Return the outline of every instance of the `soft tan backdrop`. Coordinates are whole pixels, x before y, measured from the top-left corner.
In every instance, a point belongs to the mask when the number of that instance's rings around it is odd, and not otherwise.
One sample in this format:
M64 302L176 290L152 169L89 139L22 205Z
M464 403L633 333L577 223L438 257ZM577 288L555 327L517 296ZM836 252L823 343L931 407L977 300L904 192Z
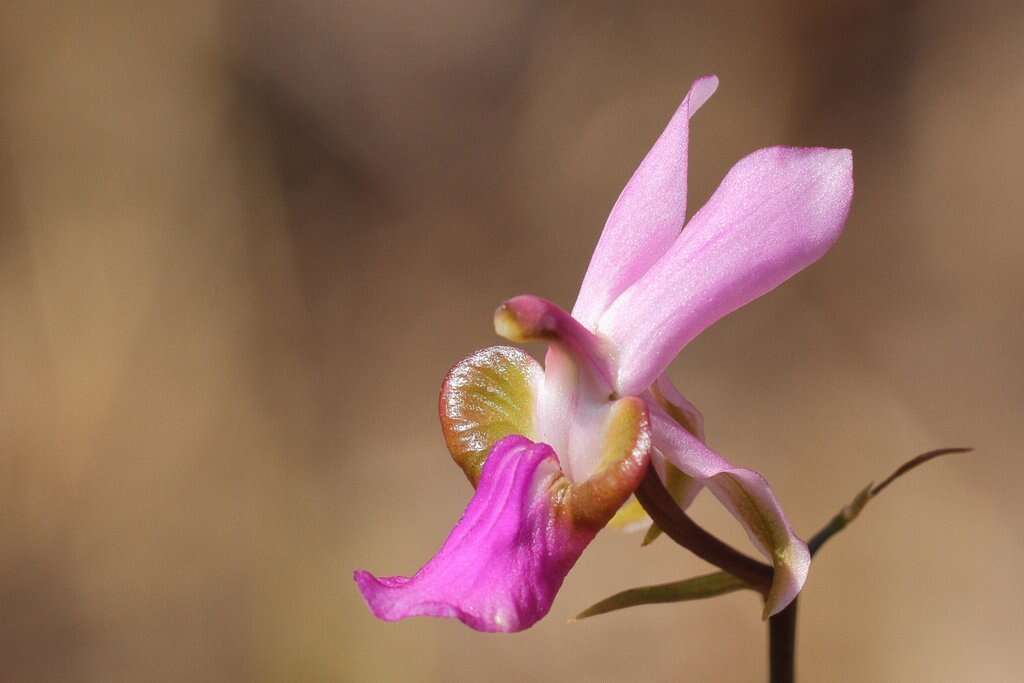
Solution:
M977 453L934 464L896 486L819 556L802 600L799 665L806 681L1013 681L1024 665L1022 512L1024 215L1024 8L1017 2L584 3L240 0L233 3L7 3L0 19L0 674L3 681L753 681L765 676L763 630L755 597L739 594L700 604L644 608L571 625L565 619L598 598L631 585L681 578L706 568L665 540L641 551L638 538L604 534L584 556L544 622L520 636L484 636L445 621L376 622L363 606L349 575L358 566L385 574L412 572L437 548L470 496L443 449L435 412L436 391L449 364L493 341L490 312L504 297L530 291L570 305L608 208L694 77L716 71L723 87L693 123L691 207L699 206L733 162L755 148L775 144L846 146L855 150L856 198L845 237L823 261L778 291L721 323L687 348L671 373L705 412L712 444L735 461L765 471L799 528L809 534L857 490L915 453L938 446L974 445ZM738 544L743 534L715 505L701 498L696 516Z

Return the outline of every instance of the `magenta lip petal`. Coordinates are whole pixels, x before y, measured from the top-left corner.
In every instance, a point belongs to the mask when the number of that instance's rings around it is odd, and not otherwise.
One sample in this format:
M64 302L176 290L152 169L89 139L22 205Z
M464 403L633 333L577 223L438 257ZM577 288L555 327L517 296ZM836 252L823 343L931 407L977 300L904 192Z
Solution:
M479 485L464 514L436 555L412 577L377 578L365 571L356 571L353 576L372 613L382 620L393 621L415 616L452 617L481 632L513 632L528 628L547 613L567 573L596 532L577 530L563 522L556 514L549 487L560 474L552 448L516 435L497 441L483 469Z
M585 276L572 315L590 329L594 329L600 316L615 297L641 276L668 249L679 233L685 221L687 188L687 152L689 136L689 120L717 89L718 79L714 76L706 76L696 80L660 136L628 182L611 210Z
M707 204L694 216L665 255L616 300L599 320L598 331L616 346L619 390L626 396L647 389L688 342L718 319L768 292L822 256L838 238L847 217L853 192L852 156L849 150L816 148L789 148L775 147L753 153L733 166Z

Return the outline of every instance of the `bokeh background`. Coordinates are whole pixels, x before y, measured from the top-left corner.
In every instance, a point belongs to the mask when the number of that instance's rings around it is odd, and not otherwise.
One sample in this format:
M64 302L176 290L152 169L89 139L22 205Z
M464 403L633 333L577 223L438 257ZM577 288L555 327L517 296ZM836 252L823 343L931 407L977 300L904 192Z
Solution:
M853 148L858 189L845 236L828 256L786 286L719 323L687 348L671 374L705 413L711 444L736 462L765 472L800 530L809 535L861 487L921 450L971 444L978 451L930 465L892 488L818 557L801 602L799 666L806 681L1012 681L1024 670L1023 442L1024 216L1024 6L1017 2L832 2L545 3L538 0L186 2L6 3L0 16L0 675L3 681L754 681L766 676L764 633L754 595L638 609L568 625L576 611L621 588L691 576L707 568L666 540L641 550L638 537L604 533L578 563L547 619L523 635L487 637L440 619L381 624L368 615L349 576L356 566L387 574L410 574L438 547L471 494L462 475L448 460L437 425L435 396L446 368L469 352L494 342L490 313L504 297L531 291L570 306L608 209L692 80L713 71L723 86L693 122L690 205L698 208L733 162L756 148L779 143ZM745 548L742 531L704 496L694 510L701 522Z

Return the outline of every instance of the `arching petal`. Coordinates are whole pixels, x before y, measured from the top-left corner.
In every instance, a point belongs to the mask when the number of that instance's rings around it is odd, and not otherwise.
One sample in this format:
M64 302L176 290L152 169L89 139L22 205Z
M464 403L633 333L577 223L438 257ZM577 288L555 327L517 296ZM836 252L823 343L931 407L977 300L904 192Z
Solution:
M537 398L543 378L543 371L533 358L518 348L506 346L496 346L481 350L462 360L450 370L443 381L439 399L439 415L446 444L454 460L463 470L472 485L476 485L486 457L494 443L511 433L533 437Z
M759 474L751 470L734 467L723 458L711 450L658 407L649 403L655 446L683 472L701 481L738 520L757 549L773 564L775 571L773 583L766 599L765 614L769 616L783 609L799 592L805 582L810 565L810 554L806 545L795 533L765 479Z
M552 448L513 434L496 443L483 467L477 489L464 514L437 554L412 577L377 578L365 571L356 571L353 577L372 612L380 619L392 621L414 616L455 617L475 630L512 632L527 628L546 614L565 577L587 545L641 481L648 465L650 439L646 408L641 400L631 397L615 403L606 424L602 466L589 480L573 486L560 471Z
M586 273L572 315L593 330L600 316L616 297L649 269L673 243L685 221L687 188L687 155L689 135L689 120L717 89L718 79L714 76L706 76L695 81L665 129L626 185L611 211Z
M616 300L600 320L597 330L612 341L617 351L617 389L624 395L637 394L648 388L687 343L715 321L769 291L822 256L837 239L846 220L853 192L852 156L849 150L778 147L757 151L734 165L708 203L696 214L664 256Z

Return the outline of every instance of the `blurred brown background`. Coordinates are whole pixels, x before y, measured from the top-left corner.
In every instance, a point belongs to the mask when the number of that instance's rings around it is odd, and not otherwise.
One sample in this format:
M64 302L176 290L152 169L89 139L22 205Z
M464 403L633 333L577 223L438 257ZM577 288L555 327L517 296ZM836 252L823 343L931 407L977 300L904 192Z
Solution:
M712 446L767 475L799 528L808 535L863 485L919 451L972 444L978 452L931 465L894 487L820 555L802 599L799 665L805 681L1011 681L1021 677L1024 549L1022 479L1024 184L1024 6L1017 2L551 3L501 0L8 3L0 23L0 681L754 681L766 675L764 636L756 597L742 593L703 603L642 608L576 624L564 623L578 610L620 588L689 576L707 568L666 540L640 551L638 537L605 533L582 558L545 621L521 636L485 636L443 620L378 623L366 611L349 576L359 566L385 575L411 573L439 546L471 493L441 444L434 400L444 371L469 351L493 343L490 312L506 296L531 291L570 306L608 209L694 77L717 72L723 86L694 122L690 206L698 208L733 162L772 143L854 149L857 194L845 237L823 261L781 289L716 326L685 350L671 374L705 413ZM737 544L743 533L713 502L701 497L694 514Z

